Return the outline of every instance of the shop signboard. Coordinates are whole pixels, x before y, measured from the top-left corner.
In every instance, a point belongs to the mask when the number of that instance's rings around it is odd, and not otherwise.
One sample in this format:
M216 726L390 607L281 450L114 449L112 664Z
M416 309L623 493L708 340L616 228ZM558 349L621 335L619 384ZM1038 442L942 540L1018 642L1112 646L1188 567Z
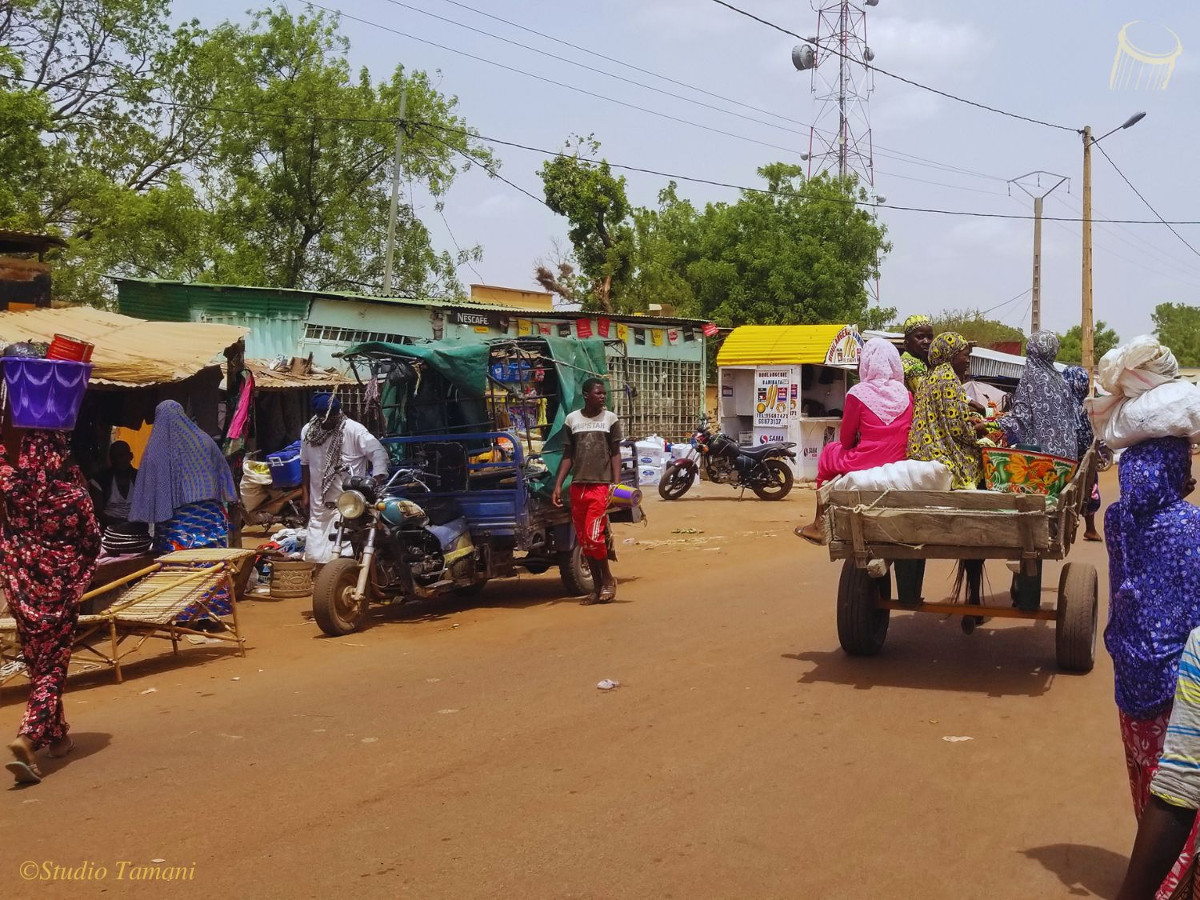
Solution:
M847 325L842 327L833 340L828 350L824 364L830 366L852 367L857 366L862 340L856 326L852 325Z
M789 409L789 387L791 380L791 372L788 368L776 369L759 368L755 373L755 413L754 424L756 428L763 427L785 428Z

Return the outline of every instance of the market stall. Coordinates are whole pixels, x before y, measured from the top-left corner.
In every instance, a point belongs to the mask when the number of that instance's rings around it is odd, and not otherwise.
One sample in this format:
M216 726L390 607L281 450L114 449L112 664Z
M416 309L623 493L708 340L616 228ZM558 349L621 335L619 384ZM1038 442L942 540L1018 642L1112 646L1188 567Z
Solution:
M800 450L793 466L798 480L815 481L818 457L823 446L839 437L843 406L852 375L856 372L862 339L855 325L740 326L731 332L717 354L718 392L718 423L720 430L744 445L780 440L794 442Z

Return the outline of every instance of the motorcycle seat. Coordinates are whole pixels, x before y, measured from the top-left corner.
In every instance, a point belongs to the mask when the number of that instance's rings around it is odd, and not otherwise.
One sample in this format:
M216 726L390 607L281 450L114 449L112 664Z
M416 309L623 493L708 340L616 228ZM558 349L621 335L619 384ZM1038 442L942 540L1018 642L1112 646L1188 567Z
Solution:
M749 447L741 448L740 452L744 455L753 458L761 458L772 453L792 448L797 445L793 442L771 441L764 444Z

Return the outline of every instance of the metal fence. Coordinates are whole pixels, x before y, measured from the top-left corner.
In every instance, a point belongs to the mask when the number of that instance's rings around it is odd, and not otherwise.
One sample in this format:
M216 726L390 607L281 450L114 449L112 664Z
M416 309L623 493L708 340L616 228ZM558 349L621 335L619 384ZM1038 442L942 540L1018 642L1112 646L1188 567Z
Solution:
M608 360L612 393L610 405L620 418L626 438L639 438L656 433L668 441L684 441L690 436L703 409L703 369L701 363L673 360L661 360L610 356Z

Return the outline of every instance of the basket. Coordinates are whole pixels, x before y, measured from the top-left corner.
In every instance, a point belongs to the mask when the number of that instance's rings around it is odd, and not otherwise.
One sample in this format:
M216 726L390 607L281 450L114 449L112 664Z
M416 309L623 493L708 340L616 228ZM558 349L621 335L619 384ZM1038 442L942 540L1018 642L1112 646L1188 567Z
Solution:
M74 428L92 369L91 363L71 361L13 357L5 357L3 361L4 378L7 387L13 425L22 429L67 431Z
M271 482L274 488L288 490L301 486L302 480L300 453L300 443L296 442L281 450L267 455L267 462L270 468Z
M1008 448L984 448L982 452L985 486L988 490L1007 493L1026 494L1037 494L1055 497L1069 484L1078 466L1076 461L1044 453Z

